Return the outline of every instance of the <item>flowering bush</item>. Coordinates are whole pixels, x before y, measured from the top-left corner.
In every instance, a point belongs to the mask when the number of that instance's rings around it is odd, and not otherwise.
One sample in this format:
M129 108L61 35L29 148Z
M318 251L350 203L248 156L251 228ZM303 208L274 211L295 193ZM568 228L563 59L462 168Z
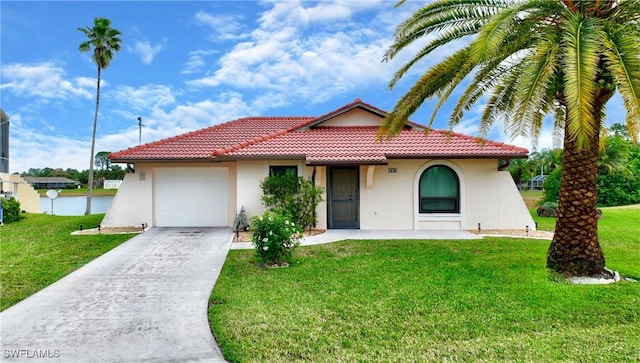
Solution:
M252 224L253 232L252 241L255 246L257 254L267 265L283 265L283 259L288 258L291 254L293 249L299 245L299 240L302 235L301 227L292 222L290 217L279 214L272 211L267 211L261 216L256 216L252 218Z

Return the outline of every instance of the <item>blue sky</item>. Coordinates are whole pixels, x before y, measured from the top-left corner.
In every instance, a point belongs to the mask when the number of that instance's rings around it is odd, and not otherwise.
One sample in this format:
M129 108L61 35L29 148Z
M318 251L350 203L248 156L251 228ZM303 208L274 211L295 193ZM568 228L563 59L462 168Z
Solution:
M427 68L455 50L455 46L444 49L417 66L390 92L387 87L388 81L404 61L417 52L418 43L390 62L382 63L383 54L391 43L395 26L417 9L424 2L410 2L394 10L395 1L371 0L282 1L191 1L177 2L155 1L68 1L4 1L0 2L1 69L0 106L11 118L10 172L19 172L42 167L88 169L95 96L96 67L89 55L78 52L78 45L86 39L77 27L92 26L94 16L110 18L114 27L122 32L122 48L102 75L101 98L96 145L96 151L118 151L138 144L138 116L143 119L142 143L149 142L246 116L319 116L358 99L388 111ZM481 103L454 130L469 134L476 133ZM623 122L626 115L618 96L608 103L608 122ZM516 144L534 150L527 138L509 140L496 128L491 134L492 139ZM433 103L429 102L414 114L411 121L427 123ZM446 105L440 112L433 127L446 128L450 105ZM537 149L552 146L550 132L545 130Z

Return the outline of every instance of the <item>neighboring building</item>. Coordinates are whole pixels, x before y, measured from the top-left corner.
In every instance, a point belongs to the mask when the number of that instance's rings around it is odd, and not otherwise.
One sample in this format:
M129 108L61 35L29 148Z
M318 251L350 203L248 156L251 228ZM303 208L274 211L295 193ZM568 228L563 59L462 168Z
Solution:
M119 189L120 185L122 184L122 180L104 180L103 184L103 188L106 189Z
M76 188L82 185L78 182L64 177L41 177L25 176L24 178L33 188L38 189L61 189Z
M378 139L377 133L386 112L359 100L320 117L247 117L110 154L112 162L134 164L134 172L127 174L102 223L104 227L148 225L172 227L199 226L230 227L237 212L243 207L249 217L263 212L260 183L270 172L291 173L311 179L325 189L324 200L317 208L318 228L355 228L371 230L393 229L398 230L474 230L480 222L483 229L533 229L534 223L509 173L500 169L506 159L526 158L529 152L523 148L446 131L432 130L426 135L424 126L409 122L401 133L393 139Z
M0 107L0 173L9 173L9 118L4 111Z
M23 178L16 174L0 173L0 198L8 198L13 197L20 202L20 208L25 211L31 213L40 213L39 195Z
M544 189L544 182L547 176L548 175L537 175L531 179L530 182L530 189L534 190L540 190Z

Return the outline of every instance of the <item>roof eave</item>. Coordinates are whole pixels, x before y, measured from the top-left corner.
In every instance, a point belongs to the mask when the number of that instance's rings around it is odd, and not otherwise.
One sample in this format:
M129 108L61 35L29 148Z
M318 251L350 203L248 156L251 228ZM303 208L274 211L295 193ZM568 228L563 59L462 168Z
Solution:
M404 154L406 155L398 154L388 154L385 156L389 159L523 159L528 157L528 154L491 154L485 155L463 154Z
M168 163L177 162L200 163L215 163L221 161L213 158L121 158L115 159L110 159L112 163L124 163L128 164L145 163Z

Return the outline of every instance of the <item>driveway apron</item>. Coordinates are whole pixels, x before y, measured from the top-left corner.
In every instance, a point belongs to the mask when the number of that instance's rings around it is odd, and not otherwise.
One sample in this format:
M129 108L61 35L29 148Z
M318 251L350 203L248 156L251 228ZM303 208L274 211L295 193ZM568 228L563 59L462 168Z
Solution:
M210 330L207 317L208 299L231 245L232 233L227 229L201 228L154 228L135 237L48 287L1 313L0 318L1 340L0 361L129 362L225 362Z

